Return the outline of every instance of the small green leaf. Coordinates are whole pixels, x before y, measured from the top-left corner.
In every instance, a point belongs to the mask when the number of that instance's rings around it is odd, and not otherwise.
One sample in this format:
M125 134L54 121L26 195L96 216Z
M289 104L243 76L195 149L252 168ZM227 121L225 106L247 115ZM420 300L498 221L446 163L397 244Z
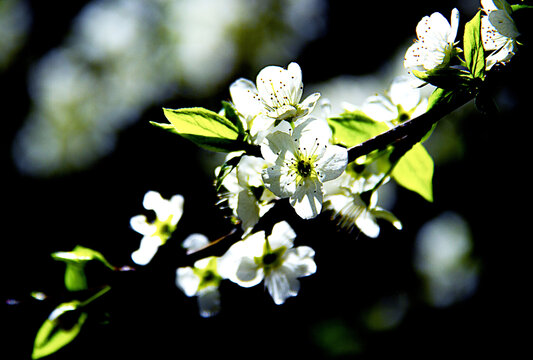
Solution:
M245 131L243 127L243 124L240 117L238 116L237 112L232 103L226 101L222 101L223 108L225 117L229 120L237 127L239 134L245 134Z
M88 289L87 279L86 278L84 269L84 265L80 264L75 264L67 263L66 267L65 272L64 280L66 289L70 291L79 291Z
M152 121L150 121L150 125L151 124L162 129L174 134L179 134L175 128L172 124L164 123L159 123Z
M360 111L342 113L339 117L329 118L328 122L333 131L333 136L336 143L341 144L347 147L351 147L359 144L390 129L385 123L373 120L361 111Z
M222 164L218 173L215 180L215 188L217 192L219 191L221 186L222 186L222 183L226 177L238 164L244 154L245 153L241 153L241 154L233 157L229 159Z
M423 71L412 70L413 75L424 81L433 85L439 88L450 89L456 89L460 87L467 87L471 84L472 76L468 71L457 68L448 67L448 68L437 69L423 72Z
M391 175L399 185L417 193L431 203L433 200L433 187L432 183L434 168L433 160L421 143L416 143L404 156L400 158L393 170Z
M450 90L446 90L442 88L436 88L430 96L428 100L428 106L427 111L428 111L434 107L439 105L442 104L448 104L452 102L454 98L454 91Z
M75 291L86 290L88 287L84 269L87 262L95 260L100 262L112 270L116 270L105 258L100 252L78 245L70 252L55 252L50 255L56 260L66 262L65 279L65 287L70 291Z
M484 79L485 70L485 60L484 49L481 36L481 11L478 11L474 18L465 25L463 40L465 62L467 66L474 78Z
M79 301L71 301L73 302L64 303L55 308L42 325L36 335L32 355L32 359L39 359L52 354L56 352L71 342L76 338L87 318L87 313L79 311Z
M116 268L110 264L101 253L92 249L77 245L72 251L68 252L56 252L51 254L55 260L63 261L69 263L75 263L84 264L89 261L94 260L99 261L107 267L113 270Z
M236 125L225 117L209 110L202 108L164 109L164 114L179 135L193 142L199 146L212 151L228 152L242 149L245 145L243 138L243 134Z

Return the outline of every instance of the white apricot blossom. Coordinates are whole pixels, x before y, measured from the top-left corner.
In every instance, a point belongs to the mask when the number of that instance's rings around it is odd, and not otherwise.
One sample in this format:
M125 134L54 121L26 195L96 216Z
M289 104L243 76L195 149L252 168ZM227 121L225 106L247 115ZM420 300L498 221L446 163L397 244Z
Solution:
M170 200L165 200L157 191L148 191L145 195L143 201L143 205L145 209L154 211L156 215L155 221L149 222L144 214L135 216L130 219L130 224L131 228L143 236L138 250L134 251L131 255L132 260L139 265L145 265L150 262L160 246L166 242L174 230L183 213L183 196L179 195L172 196Z
M327 184L325 198L326 208L333 212L333 218L338 219L340 226L350 230L356 227L365 235L372 238L376 238L380 232L380 228L377 222L378 217L384 219L390 222L397 229L401 230L402 224L393 214L377 205L378 199L378 192L376 191L369 193L381 180L382 175L373 174L367 177L363 176L357 177L346 171L341 177ZM365 193L370 196L362 195Z
M291 127L287 126L284 131L277 131L268 135L261 146L261 153L266 161L273 164L261 172L265 186L280 198L289 198L291 204L298 215L304 219L314 218L321 212L323 196L323 183L334 179L342 174L347 164L348 154L345 148L330 144L331 132L327 122L313 118L308 119L296 126L293 132Z
M176 270L176 285L189 297L197 296L200 315L203 317L210 317L219 313L220 309L220 294L218 289L222 277L218 274L217 267L218 257L211 256L206 258L196 261L192 267L181 267ZM196 250L208 244L208 239L202 234L192 234L184 240L183 245L187 250L192 251Z
M429 16L425 16L416 26L417 40L408 49L405 55L404 63L404 67L408 69L413 69L421 71L427 71L445 67L447 66L451 59L456 54L455 41L457 34L460 16L458 10L454 8L451 14L451 19L449 23L442 14L436 12Z
M314 250L307 246L293 247L296 234L287 222L283 221L273 225L271 234L266 238L264 231L254 233L235 243L219 260L219 272L222 276L243 287L252 287L264 280L265 286L277 305L283 304L288 297L296 296L299 292L300 284L298 278L308 276L316 272L316 265L314 261Z
M481 19L481 33L484 50L491 53L486 57L486 70L490 70L495 64L499 63L506 64L513 56L517 49L517 43L516 39L520 35L511 16L512 10L509 4L504 0L481 0L484 14Z
M378 94L368 97L362 106L361 110L371 118L377 121L384 122L391 128L403 122L420 115L426 112L428 104L427 98L421 98L420 89L412 86L412 81L410 77L403 75L395 78L392 83L388 92L384 95Z
M232 209L233 215L240 220L242 228L246 235L253 227L266 212L271 209L274 204L272 201L277 197L273 193L264 186L261 174L262 170L268 166L267 162L262 158L251 156L243 155L236 166L227 174L225 174L221 184L227 190L219 194L221 201L227 201L228 206ZM227 161L234 157L242 155L239 153L230 153L226 158ZM221 166L214 170L216 175L220 176Z
M241 78L230 85L230 92L232 100L238 113L244 118L243 125L251 134L254 143L259 144L265 136L264 132L271 128L278 122L282 120L293 121L311 113L320 97L319 92L310 95L300 102L303 92L302 72L300 67L297 63L293 62L288 65L287 69L277 66L268 66L261 70L257 76L256 81L257 86L249 80Z

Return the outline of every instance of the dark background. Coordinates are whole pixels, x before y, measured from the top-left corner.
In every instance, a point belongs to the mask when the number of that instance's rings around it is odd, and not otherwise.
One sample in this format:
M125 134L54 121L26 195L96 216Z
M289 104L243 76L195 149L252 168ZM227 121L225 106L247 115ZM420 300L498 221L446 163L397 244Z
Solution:
M316 249L317 274L301 280L301 292L281 306L276 306L261 285L247 290L225 281L221 284L222 312L212 319L199 318L195 299L187 299L175 285L175 269L186 261L179 244L189 233L202 232L212 240L232 230L225 213L215 207L216 197L211 177L202 170L198 157L209 156L187 141L150 126L148 120L164 122L161 107L203 106L215 110L221 100L229 100L228 84L208 98L177 96L148 108L137 121L119 133L114 151L84 170L51 177L34 177L20 173L12 162L12 141L27 115L30 104L26 76L33 63L64 40L72 20L86 3L82 1L29 1L33 18L28 39L9 67L0 73L3 119L1 160L3 185L2 246L0 263L3 337L0 352L5 359L29 359L36 331L56 305L76 297L63 289L64 264L54 261L49 254L55 251L68 251L78 244L101 251L113 265L133 265L128 256L137 248L140 237L128 227L131 216L147 212L142 208L142 198L147 190L158 190L166 199L177 193L185 195L184 215L171 241L161 249L150 265L134 272L112 273L95 264L86 268L90 287L111 282L114 289L94 303L88 320L77 339L50 359L177 358L186 354L203 358L219 355L241 357L337 357L374 358L391 354L430 358L440 355L485 355L500 352L506 356L522 347L529 320L525 319L530 310L526 283L529 201L529 133L531 90L531 20L522 14L516 14L524 45L509 65L490 77L497 95L504 90L515 101L495 116L468 110L468 117L451 119L461 135L463 151L460 159L437 166L434 179L435 200L433 204L406 190L398 189L396 205L391 210L405 225L401 232L382 222L380 238L374 239L338 231L325 214L304 223L289 211L285 215L298 234L297 244L306 244ZM467 1L389 2L329 1L327 11L327 24L323 35L307 44L294 60L302 67L306 84L320 82L341 74L358 75L374 72L407 38L414 37L416 24L421 17L438 10L446 16L455 5L462 12L462 24L471 18L476 8ZM433 307L423 300L422 283L413 266L414 237L422 224L449 209L465 217L471 228L474 246L472 255L481 261L478 288L473 296L445 308ZM401 322L390 330L374 331L365 327L364 315L381 297L407 293L410 304ZM258 70L243 65L233 78L241 76L253 79ZM49 298L38 302L29 296L32 291L43 291ZM324 345L325 333L338 340ZM17 305L4 305L6 299L17 299Z

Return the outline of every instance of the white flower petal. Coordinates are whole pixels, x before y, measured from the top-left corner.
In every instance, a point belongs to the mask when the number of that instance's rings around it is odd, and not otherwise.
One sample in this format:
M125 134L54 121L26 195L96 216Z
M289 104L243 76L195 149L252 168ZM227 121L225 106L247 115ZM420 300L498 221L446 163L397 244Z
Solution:
M291 90L291 97L295 104L299 102L301 98L303 93L303 89L302 74L300 66L296 62L291 62L287 68L287 81Z
M214 316L220 312L220 293L217 287L212 286L202 290L198 295L197 299L200 313L200 316L205 318Z
M356 225L361 231L363 233L367 236L372 238L376 238L379 236L380 230L379 226L376 221L374 217L371 215L369 211L363 211L355 220Z
M263 105L257 91L255 84L249 80L241 78L230 84L230 95L237 111L246 118L252 118L259 114L263 109Z
M306 181L300 183L293 195L290 198L290 203L301 218L306 219L310 219L316 217L321 211L323 198L322 185L318 180L314 181L310 179L306 179Z
M133 217L130 220L130 225L132 229L141 234L147 236L153 235L157 230L157 226L152 224L148 224L146 216L142 215L138 215Z
M305 98L299 106L300 110L303 111L302 116L306 115L312 112L321 96L321 94L319 93L314 93Z
M260 283L263 279L263 269L259 267L255 262L253 258L243 257L237 269L236 276L239 285L245 287L251 287L256 285Z
M515 24L511 17L506 12L502 10L494 11L489 13L488 18L493 27L498 31L498 33L507 38L516 39L520 34L517 29Z
M382 122L386 122L394 120L398 118L398 110L396 106L388 99L385 96L377 94L379 95L370 96L363 104L361 110L368 116L374 120Z
M274 110L283 106L284 105L297 105L300 99L296 99L298 93L294 88L293 80L287 70L277 66L268 66L261 70L258 75L256 82L259 95L267 107Z
M381 218L386 220L392 224L396 229L401 230L402 228L402 224L398 218L390 212L380 207L377 207L371 211L373 215L377 218Z
M300 124L294 129L293 138L297 140L300 148L304 148L311 149L315 147L317 142L323 145L328 144L331 137L331 130L326 122L313 117L310 117Z
M284 159L287 155L291 155L291 156L297 152L294 142L293 138L288 134L280 131L277 131L268 135L261 146L261 153L263 157L267 162L272 163L277 163L281 155Z
M245 232L253 227L259 220L259 206L255 197L252 193L247 190L244 190L238 193L237 215L241 220L241 224L242 228Z
M266 187L268 189L277 196L281 198L285 198L290 196L294 193L296 186L292 178L293 177L288 176L287 169L279 165L275 165L263 170L262 175L263 180Z
M403 75L405 76L399 76L394 79L390 87L389 95L391 100L394 105L401 105L404 111L408 112L414 108L419 104L420 100L420 89L412 87L410 77Z
M293 247L293 241L296 237L296 234L290 225L286 221L282 221L277 223L273 226L271 234L268 238L269 243L272 250L278 249L282 247L289 249Z
M286 254L286 258L283 265L291 269L294 276L299 278L311 275L315 273L317 269L316 262L315 264L314 259L315 251L311 248L307 246L301 246L288 250Z
M282 267L276 270L271 272L270 275L265 278L265 285L267 288L275 303L275 304L279 305L283 304L288 297L297 296L300 286L300 284L296 277L287 268L282 266Z
M183 241L182 246L189 251L194 251L199 249L209 244L209 240L205 235L198 233L194 233L190 235Z
M131 260L138 265L142 265L142 266L146 265L150 262L157 252L159 247L162 243L161 239L157 236L146 236L141 239L140 246L138 250L134 251L131 255Z
M447 41L449 44L453 44L455 41L457 34L459 24L460 16L459 11L455 8L454 8L451 13L450 24L450 29L448 34Z
M181 218L183 214L183 209L184 199L182 195L173 195L168 203L168 209L171 216L172 214L172 218L170 222L172 225L176 225Z
M247 236L244 241L242 240L237 242L230 247L223 256L218 259L217 266L217 271L222 278L228 279L238 284L242 283L237 276L237 271L243 258L252 258L262 256L265 242L265 231L260 231Z
M177 287L181 289L185 294L186 296L190 297L196 295L201 279L196 275L191 267L181 267L176 270L176 283Z
M263 114L260 114L254 118L251 125L250 129L250 133L254 144L260 145L263 141L266 136L272 132L271 130L276 120L276 119L270 117Z
M319 177L322 182L330 181L340 176L344 171L347 165L348 157L347 149L336 145L330 145L319 159L316 160L316 165L317 169L320 173Z
M244 187L259 187L263 186L261 174L262 169L268 167L267 163L264 159L259 157L251 156L244 155L239 162L237 169L237 178L240 185Z
M145 195L143 201L143 205L145 209L150 210L154 210L158 207L162 205L161 204L164 200L158 191L148 191Z

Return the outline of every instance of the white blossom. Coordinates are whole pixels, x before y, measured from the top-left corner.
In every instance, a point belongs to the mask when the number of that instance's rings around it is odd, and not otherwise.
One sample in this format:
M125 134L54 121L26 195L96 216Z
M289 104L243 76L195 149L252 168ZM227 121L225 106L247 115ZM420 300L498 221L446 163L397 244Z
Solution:
M303 86L301 68L297 63L291 62L286 69L276 66L268 66L261 70L257 76L256 82L257 86L249 80L241 78L230 85L230 92L232 100L238 113L244 118L243 125L250 133L254 142L260 144L267 131L281 120L293 121L311 113L320 97L320 93L314 93L300 102L303 94Z
M417 38L414 44L409 47L405 55L404 64L405 68L426 71L446 67L455 53L455 40L457 33L459 22L459 14L458 10L454 8L451 14L451 22L447 21L442 14L436 12L429 16L425 16L418 24L416 28Z
M505 63L509 61L515 53L517 48L517 43L516 38L520 35L513 20L510 15L512 10L508 3L504 0L482 0L481 4L483 8L484 14L481 19L481 34L484 49L490 53L486 59L486 69L489 70L497 63Z
M347 164L347 149L329 143L331 132L326 122L313 118L309 118L293 129L289 128L284 131L277 131L267 136L261 147L261 152L264 158L273 165L263 170L262 175L266 187L281 198L289 198L291 204L299 216L305 219L316 217L321 212L323 196L323 183L334 179L342 174Z
M265 188L261 174L262 170L268 166L267 162L262 158L251 156L243 155L234 169L224 176L222 184L227 191L220 194L221 200L226 200L228 205L233 211L233 215L237 217L241 222L241 226L246 235L253 227L266 212L271 209L274 204L272 201L277 197L269 190ZM240 154L231 153L227 156L226 161ZM220 166L215 171L218 177L221 170Z
M220 294L218 288L222 279L217 270L218 257L211 256L206 258L196 261L192 267L181 267L176 270L176 285L189 297L197 296L198 304L201 317L210 317L216 315L220 310ZM183 242L183 247L190 251L196 250L208 244L209 242L208 238L202 234L195 233L188 236Z
M325 198L327 210L328 209L333 211L333 217L338 219L341 227L349 229L356 227L365 235L372 238L376 238L380 232L380 228L377 222L378 217L388 221L399 230L403 227L401 223L393 214L377 205L378 199L378 192L374 190L368 198L364 198L361 194L373 190L380 180L382 175L377 175L373 174L367 177L361 176L356 178L346 171L342 176L330 183L326 187L326 193Z
M392 128L400 123L420 115L426 112L428 104L427 98L421 98L420 89L412 86L411 78L407 76L398 76L393 81L388 92L384 95L378 94L372 96L366 99L361 109L364 113L374 120L384 122Z
M200 315L203 317L210 317L219 313L220 309L220 294L218 288L221 278L216 271L216 267L217 257L209 257L195 262L193 267L181 267L176 270L176 285L189 297L197 296Z
M130 226L137 232L143 235L139 249L135 251L131 254L132 260L139 265L144 265L148 264L156 253L159 247L166 242L174 230L183 213L183 196L179 195L175 195L169 200L163 199L159 193L155 191L148 191L145 195L143 201L143 205L145 209L154 211L156 215L156 219L150 223L144 215L139 215L135 216L130 219Z
M316 265L314 261L314 250L307 246L293 247L296 234L287 222L283 221L274 225L271 235L265 238L265 232L261 231L247 236L242 240L232 245L219 261L219 273L224 277L244 287L252 287L264 280L265 286L276 304L283 304L287 298L298 294L300 283L298 278L308 276L316 272Z

